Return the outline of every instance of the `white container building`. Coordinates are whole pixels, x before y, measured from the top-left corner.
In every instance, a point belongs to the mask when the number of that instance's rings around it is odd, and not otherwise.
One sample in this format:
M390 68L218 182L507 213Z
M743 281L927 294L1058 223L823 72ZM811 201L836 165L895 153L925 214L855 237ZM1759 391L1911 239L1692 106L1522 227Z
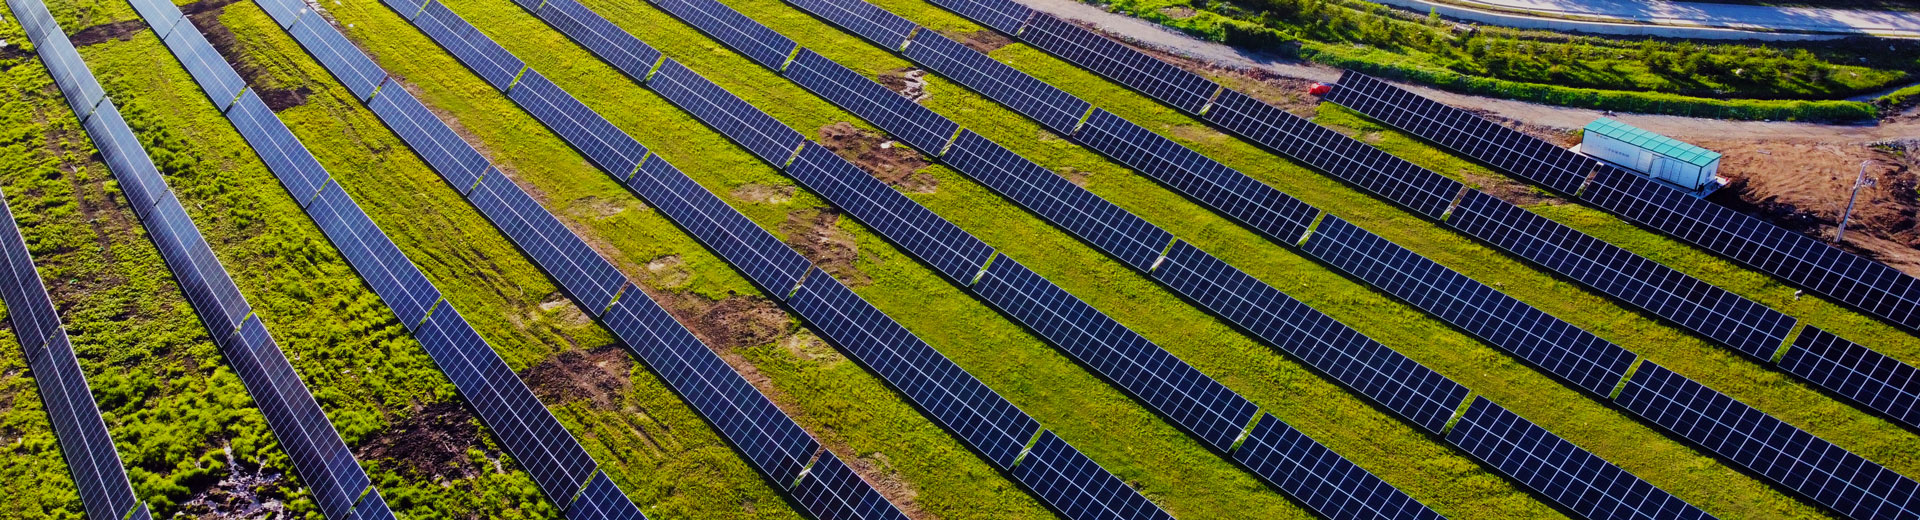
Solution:
M1638 172L1674 185L1688 191L1698 192L1717 187L1717 172L1722 156L1715 152L1608 118L1601 118L1585 126L1582 137L1581 152L1592 157Z

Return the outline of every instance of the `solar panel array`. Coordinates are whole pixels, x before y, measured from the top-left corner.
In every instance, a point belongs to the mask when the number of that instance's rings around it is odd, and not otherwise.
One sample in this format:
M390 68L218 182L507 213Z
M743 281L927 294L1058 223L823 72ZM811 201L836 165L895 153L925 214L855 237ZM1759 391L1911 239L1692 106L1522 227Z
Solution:
M164 40L179 21L184 19L184 15L167 0L129 0L137 14L155 31L156 35Z
M1858 403L1910 427L1920 427L1920 380L1920 370L1899 360L1846 340L1819 328L1808 326L1801 331L1792 346L1779 361L1780 369Z
M997 0L931 0L934 4L955 12L1001 32L1011 35L1017 33L1036 12L1016 2Z
M360 100L365 101L386 78L384 71L349 41L323 17L303 15L286 31L330 72Z
M1638 367L1617 399L1624 409L1665 428L1743 468L1854 519L1920 518L1920 498L1915 498L1919 483L1655 364L1648 362Z
M1663 318L1762 361L1770 359L1795 322L1786 315L1528 211L1480 191L1469 191L1451 216L1447 225Z
M442 295L344 191L337 183L330 181L307 209L309 215L334 245L405 326L412 330L419 326Z
M795 488L794 497L805 510L822 519L836 519L835 513L841 511L852 511L850 518L878 520L907 520L907 516L895 508L872 487L862 480L833 452L822 452L818 461L808 470L807 477Z
M1592 161L1580 155L1463 111L1454 109L1364 75L1349 71L1343 74L1336 87L1324 96L1325 100L1348 107L1399 128L1563 194L1577 193L1593 167Z
M665 59L653 77L645 85L708 125L715 128L757 156L775 165L784 165L807 138L674 60Z
M1444 214L1462 188L1462 184L1354 139L1236 91L1228 90L1222 93L1204 116L1206 120L1344 181L1361 187L1430 218L1438 219Z
M644 43L574 0L531 0L539 6L534 11L536 16L557 28L625 74L637 79L644 79L662 56L661 52Z
M570 520L641 520L645 518L638 508L607 476L604 472L599 472L565 510L565 519Z
M931 156L938 156L958 129L958 124L903 96L865 76L808 49L802 49L786 72L787 77L812 92L841 107L860 107L859 114L877 127Z
M479 185L468 195L475 207L506 234L515 244L553 277L590 313L597 313L607 308L626 282L624 275L568 229L533 198L496 168L481 178Z
M1102 109L1095 109L1073 139L1226 215L1283 244L1292 244L1303 236L1319 210L1199 153Z
M1043 167L969 130L964 130L941 159L957 170L1137 269L1144 272L1150 270L1160 254L1173 240L1172 234L1117 206Z
M1307 253L1510 353L1592 393L1607 397L1637 357L1631 352L1358 227L1330 214L1322 220L1303 248Z
M330 177L326 171L255 92L249 89L240 94L227 111L226 116L247 143L276 175L286 190L303 206L308 206ZM222 68L231 73L231 68L222 63ZM220 99L211 94L209 99ZM184 32L176 37L185 36Z
M1016 34L1020 40L1187 112L1200 113L1220 88L1208 79L1142 53L1093 31L1045 13L1035 14Z
M1920 280L1883 264L1849 253L1815 239L1701 199L1619 168L1603 164L1580 196L1591 204L1624 218L1671 235L1911 329L1920 329Z
M656 0L653 4L736 50L751 59L769 68L780 70L798 46L794 41L769 29L734 11L716 3L687 0Z
M970 282L993 254L993 250L977 238L944 219L822 146L807 146L786 171L807 188L826 199L951 279L963 284Z
M309 9L303 0L255 0L283 30L291 28ZM408 11L409 16L418 10L420 4L416 3Z
M889 50L899 50L918 26L912 22L890 12L860 0L793 0L793 4L814 15L831 21L853 33L876 43Z
M1233 455L1236 461L1251 469L1259 477L1289 493L1311 509L1330 519L1384 519L1441 520L1441 516L1363 469L1269 414L1263 414L1238 450Z
M105 93L64 32L46 8L37 4L28 4L28 0L8 0L17 21L22 27L25 34L34 44L34 50L73 112L84 122L105 97ZM22 8L28 5L36 6L32 8Z
M1093 107L1090 103L1017 70L986 55L931 30L921 30L901 53L907 58L1016 111L1063 135L1072 133L1080 120Z
M124 518L136 507L144 508L135 495L125 470L54 306L35 267L24 240L6 203L0 199L0 301L4 306L16 340L20 345L62 453L88 516L95 518Z
M1042 433L1026 457L1010 471L1013 478L1035 490L1042 500L1070 518L1155 519L1172 520L1171 516L1131 489L1122 481L1096 464L1050 431Z
M81 120L82 126L100 153L102 161L113 171L128 171L132 173L117 180L120 190L136 214L142 216L149 214L159 199L167 195L167 187L157 172L148 176L139 165L151 164L151 160L112 102L106 102L99 105L98 110Z
M411 20L419 29L495 88L504 92L512 85L516 77L525 66L524 62L483 34L475 27L455 14L438 0L426 2L421 13Z
M648 149L535 71L529 69L509 93L509 97L562 136L568 143L572 143L590 160L605 170L625 174L633 172L648 153Z
M419 156L462 194L468 193L490 166L488 160L439 119L401 84L389 79L381 87L379 94L367 103L370 109Z
M162 41L190 73L195 82L213 99L217 109L225 111L245 87L244 81L226 63L221 55L189 21L181 30L162 36ZM178 16L179 9L168 9ZM148 9L160 10L160 6L152 6Z
M1482 397L1478 397L1445 437L1448 442L1565 508L1589 519L1682 520L1712 518L1700 510Z

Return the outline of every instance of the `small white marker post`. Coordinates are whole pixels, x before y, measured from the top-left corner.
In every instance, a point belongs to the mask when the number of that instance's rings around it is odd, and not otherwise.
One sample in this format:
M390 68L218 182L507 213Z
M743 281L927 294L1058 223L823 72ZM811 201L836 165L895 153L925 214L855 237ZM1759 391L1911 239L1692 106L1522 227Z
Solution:
M1860 187L1868 182L1865 174L1867 167L1872 161L1870 160L1864 160L1861 165L1847 205L1839 225L1834 242L1838 244L1843 241L1845 229L1855 204Z

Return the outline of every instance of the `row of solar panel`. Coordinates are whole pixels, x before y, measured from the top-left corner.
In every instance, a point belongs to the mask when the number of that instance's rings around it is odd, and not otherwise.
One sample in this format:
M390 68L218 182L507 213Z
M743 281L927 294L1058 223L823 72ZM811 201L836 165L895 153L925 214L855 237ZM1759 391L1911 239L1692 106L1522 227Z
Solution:
M138 507L140 515L146 515L146 506L138 500L73 350L43 283L35 268L22 235L4 201L0 201L0 265L0 303L4 304L15 338L21 345L27 364L84 507L89 516L99 518L124 518Z
M1920 329L1920 280L1881 264L1623 170L1581 155L1350 70L1326 98L1505 171L1566 194L1575 194L1595 206L1807 288L1910 329Z
M251 309L212 252L111 101L100 95L95 106L76 108L75 113L108 164L176 279L264 415L281 446L293 461L297 473L306 481L323 513L336 519L350 516L363 495L377 496L368 478L266 331L251 315ZM9 3L16 12L30 13L22 17L37 47L45 51L44 62L61 64L50 66L63 93L76 93L82 99L101 88L76 54L64 55L72 46L42 4L18 0ZM199 32L173 30L168 36L186 40ZM204 64L204 49L182 46Z

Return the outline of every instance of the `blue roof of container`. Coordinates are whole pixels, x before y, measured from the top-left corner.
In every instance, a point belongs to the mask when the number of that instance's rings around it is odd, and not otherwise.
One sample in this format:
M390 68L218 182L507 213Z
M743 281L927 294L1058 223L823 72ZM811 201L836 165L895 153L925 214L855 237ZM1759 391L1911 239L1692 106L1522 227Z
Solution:
M1608 118L1600 118L1584 127L1585 132L1595 133L1633 145L1647 150L1698 166L1704 167L1720 159L1722 154Z

